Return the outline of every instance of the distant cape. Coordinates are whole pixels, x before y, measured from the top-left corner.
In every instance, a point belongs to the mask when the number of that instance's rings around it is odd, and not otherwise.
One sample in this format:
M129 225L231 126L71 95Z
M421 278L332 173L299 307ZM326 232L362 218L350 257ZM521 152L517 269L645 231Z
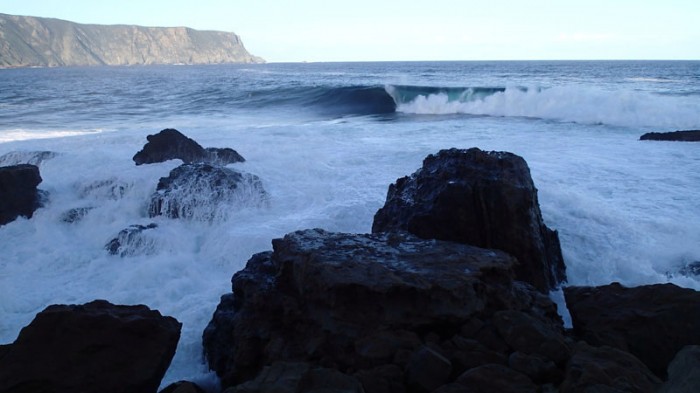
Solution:
M0 14L0 68L109 65L184 64L263 63L264 59L252 55L246 50L239 36L231 32L209 31L200 31L185 27L147 27L132 25L104 25L80 24L57 19Z

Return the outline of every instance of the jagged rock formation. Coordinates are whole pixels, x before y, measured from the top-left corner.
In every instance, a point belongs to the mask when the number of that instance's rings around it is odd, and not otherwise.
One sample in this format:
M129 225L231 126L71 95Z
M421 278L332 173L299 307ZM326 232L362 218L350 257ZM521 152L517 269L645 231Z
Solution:
M162 162L173 159L180 159L185 163L206 163L214 165L226 165L239 162L244 162L245 160L239 153L230 148L204 148L198 143L175 129L163 129L159 133L147 136L147 142L142 149L134 155L133 160L138 165Z
M80 24L57 19L0 14L0 67L104 65L184 64L256 63L265 62L261 58L251 55L245 48L240 38L234 33L214 31L200 31L184 27L148 27L129 25L102 25Z
M275 362L303 362L302 368L330 368L361 381L365 392L403 392L407 385L414 392L430 392L443 385L457 381L465 371L495 363L506 369L509 355L516 353L522 358L538 358L544 366L521 372L510 369L510 373L529 386L555 384L560 381L571 345L564 337L562 323L551 300L523 282L512 281L516 260L505 253L446 241L424 240L404 232L361 235L336 233L316 229L295 232L273 241L273 252L260 253L250 259L245 269L235 274L232 281L233 292L224 296L204 334L204 347L209 364L220 376L225 387L257 379L254 384L262 383L260 374L264 367L281 367ZM396 384L395 389L370 388L385 384Z
M374 233L386 231L405 230L422 238L454 241L479 247L504 250L518 259L519 265L515 268L517 279L527 282L544 292L553 289L566 279L565 269L557 232L550 229L544 224L537 199L537 191L532 180L528 166L524 159L514 154L505 152L488 152L473 148L466 150L456 149L442 150L436 154L426 157L421 168L410 176L401 178L389 187L385 204L375 215L372 229Z

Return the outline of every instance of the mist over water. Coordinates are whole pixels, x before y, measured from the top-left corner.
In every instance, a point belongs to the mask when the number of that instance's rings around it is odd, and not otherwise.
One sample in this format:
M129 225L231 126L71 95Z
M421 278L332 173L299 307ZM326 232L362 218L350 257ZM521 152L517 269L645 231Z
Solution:
M642 142L637 139L644 132L700 128L700 62L471 62L441 63L266 64L253 66L161 67L1 70L0 82L0 156L13 152L53 151L56 155L41 162L42 190L49 192L49 202L29 220L21 219L0 228L0 343L10 343L37 312L54 303L82 303L99 298L122 304L145 304L184 323L178 351L163 385L185 378L209 385L216 382L201 358L201 335L222 295L230 291L230 278L255 253L271 249L271 240L294 230L318 227L333 231L369 233L374 213L382 206L389 184L419 168L425 156L450 147L509 151L524 157L530 166L546 224L559 232L570 285L599 285L617 281L627 285L670 282L700 290L699 280L676 273L687 263L700 260L700 145L692 143ZM206 147L232 147L248 160L227 167L258 176L269 196L269 204L231 206L218 220L205 220L207 205L189 219L148 218L148 203L159 179L181 164L180 160L138 166L130 159L146 143L146 136L172 126ZM132 225L158 224L148 231L147 241L126 257L109 255L104 246L122 230ZM64 213L75 208L89 208L83 220L73 223L63 222Z

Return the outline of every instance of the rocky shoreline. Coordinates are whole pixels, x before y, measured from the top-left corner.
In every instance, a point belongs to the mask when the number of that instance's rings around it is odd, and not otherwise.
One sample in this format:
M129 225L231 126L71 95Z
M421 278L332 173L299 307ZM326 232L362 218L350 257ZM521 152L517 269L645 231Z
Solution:
M210 368L221 378L221 392L364 392L369 393L482 392L696 392L700 386L700 292L666 283L629 288L616 283L599 287L566 287L566 274L557 233L543 224L535 187L524 159L511 153L473 150L447 149L426 157L421 169L389 186L386 203L375 215L371 234L334 233L319 229L299 230L272 241L272 250L253 255L244 269L232 275L232 292L224 294L203 335L203 351ZM119 306L97 301L82 305L54 305L39 313L12 344L0 346L0 392L156 392L175 351L181 324L143 306ZM152 213L173 219L208 220L217 215L216 204L245 196L249 205L266 204L266 194L256 177L224 166L244 159L231 149L207 150L174 129L153 135L133 160L138 165L178 158L185 163L162 181L152 199ZM117 256L147 251L148 233L159 229L154 225L128 227L104 248ZM184 210L162 208L166 194L169 206L181 206L201 190L214 197L211 216L191 217ZM562 286L574 328L565 329L560 312L547 293ZM165 190L170 183L197 178L187 195L175 195ZM183 382L166 387L162 392L179 393L202 391L193 383ZM12 168L37 174L26 181L36 196L38 168ZM0 192L14 193L2 179Z

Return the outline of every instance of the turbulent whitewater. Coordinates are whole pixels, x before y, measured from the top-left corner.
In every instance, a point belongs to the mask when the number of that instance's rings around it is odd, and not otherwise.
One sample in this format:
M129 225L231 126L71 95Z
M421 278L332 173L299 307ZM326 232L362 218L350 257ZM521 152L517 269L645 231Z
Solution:
M217 382L202 360L201 335L222 294L230 291L230 278L255 253L271 249L271 240L292 231L316 227L338 232L369 233L374 213L383 205L389 183L418 169L424 156L449 147L509 151L524 157L531 169L546 226L558 230L570 284L606 284L616 280L628 285L666 282L700 290L699 278L681 273L686 265L700 260L700 144L638 141L644 132L700 128L700 62L448 62L444 63L358 63L0 69L0 166L32 161L39 165L48 201L30 220L20 219L0 228L0 344L12 342L38 311L54 303L83 303L99 298L122 304L145 304L183 322L182 339L164 384L186 378L212 387ZM188 219L149 216L149 204L160 180L181 164L179 160L136 166L131 159L152 133L174 127L204 146L232 147L247 159L226 167L256 177L265 191L265 204L248 204L233 200L211 207L199 201L188 208ZM127 228L148 228L126 253L113 255L104 247ZM76 220L65 220L70 211L78 215Z

